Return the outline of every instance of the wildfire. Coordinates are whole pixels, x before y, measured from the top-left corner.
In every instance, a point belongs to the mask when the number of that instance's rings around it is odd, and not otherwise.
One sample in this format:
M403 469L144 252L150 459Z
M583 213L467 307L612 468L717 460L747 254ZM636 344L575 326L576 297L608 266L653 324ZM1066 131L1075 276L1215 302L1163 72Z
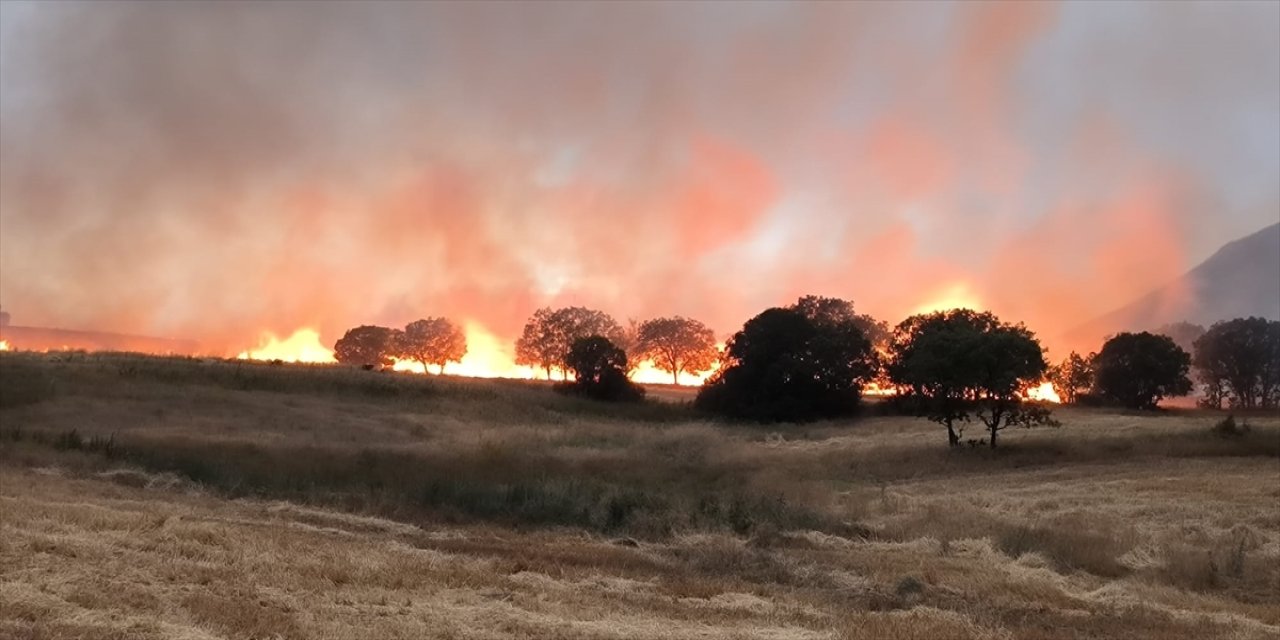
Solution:
M631 377L634 382L645 384L673 384L672 375L655 367L651 361L644 361L636 368ZM701 386L715 371L718 367L711 370L697 375L683 372L679 375L677 384L687 386Z
M467 343L467 352L460 362L450 362L444 368L444 374L470 377L491 378L507 378L530 379L543 376L529 367L514 364L514 347L488 331L482 326L474 322L466 322L463 327ZM426 373L425 369L421 363L408 360L396 360L393 369L399 371Z
M264 360L279 360L292 363L336 363L332 350L326 347L320 342L319 333L313 329L303 328L282 340L270 332L262 334L258 348L241 352L237 357L241 359Z
M10 346L7 341L0 340L0 351L8 351L11 349Z
M1055 403L1061 403L1061 399L1050 382L1044 382L1037 386L1029 388L1025 394L1027 399Z

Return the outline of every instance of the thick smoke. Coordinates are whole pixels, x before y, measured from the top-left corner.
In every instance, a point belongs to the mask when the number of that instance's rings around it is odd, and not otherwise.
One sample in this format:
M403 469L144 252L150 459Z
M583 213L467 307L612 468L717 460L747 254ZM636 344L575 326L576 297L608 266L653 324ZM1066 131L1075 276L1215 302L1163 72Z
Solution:
M1274 221L1280 202L1280 7L1274 3L1179 5L964 3L955 5L652 3L148 3L4 3L0 17L0 300L20 324L87 328L196 338L215 350L239 350L261 333L313 326L330 342L349 326L445 315L481 323L500 336L512 336L536 306L586 303L626 319L678 313L703 319L724 335L759 310L809 292L845 297L891 322L958 288L1003 316L1024 320L1048 339L1172 279L1221 243Z

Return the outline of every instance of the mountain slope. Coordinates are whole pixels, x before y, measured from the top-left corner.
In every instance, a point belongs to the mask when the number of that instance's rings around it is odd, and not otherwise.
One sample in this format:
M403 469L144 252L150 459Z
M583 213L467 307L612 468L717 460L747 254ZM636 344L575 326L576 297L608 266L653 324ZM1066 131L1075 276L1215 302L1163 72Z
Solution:
M1258 316L1280 321L1280 224L1275 224L1245 237L1226 244L1206 260L1175 281L1157 289L1114 311L1083 325L1072 332L1070 337L1076 339L1095 339L1109 333L1127 330L1153 330L1167 323L1186 321L1206 326L1218 321L1239 317Z

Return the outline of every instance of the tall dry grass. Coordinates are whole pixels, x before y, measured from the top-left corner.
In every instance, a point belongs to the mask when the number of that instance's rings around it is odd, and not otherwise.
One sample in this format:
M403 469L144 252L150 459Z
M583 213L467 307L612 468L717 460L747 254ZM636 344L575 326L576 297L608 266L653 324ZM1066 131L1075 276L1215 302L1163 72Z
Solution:
M1280 624L1280 416L1249 416L1250 430L1226 438L1212 432L1217 414L1185 410L1157 415L1062 409L1063 428L1009 433L1005 450L947 451L943 433L928 422L894 416L764 429L705 421L678 402L616 407L560 396L544 385L121 355L0 356L0 637L485 637L1057 638L1274 637Z

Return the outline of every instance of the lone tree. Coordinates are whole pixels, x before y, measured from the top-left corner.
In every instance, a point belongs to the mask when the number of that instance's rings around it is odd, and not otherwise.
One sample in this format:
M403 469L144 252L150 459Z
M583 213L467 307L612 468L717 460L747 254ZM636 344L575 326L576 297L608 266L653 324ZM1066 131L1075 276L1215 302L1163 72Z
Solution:
M1248 409L1257 408L1274 408L1280 405L1280 321L1270 321L1256 316L1216 323L1196 341L1193 361L1198 378L1210 391L1208 404L1220 409L1223 398L1228 400L1232 407Z
M547 308L540 309L530 318L516 344L516 363L544 369L549 378L553 369L557 369L567 376L568 369L566 359L571 346L577 339L594 336L602 336L614 341L625 340L624 331L612 317L601 311L579 307L566 307L554 310Z
M1073 351L1060 363L1050 368L1047 373L1047 377L1064 403L1071 404L1076 403L1082 393L1086 393L1093 387L1094 377L1092 361L1096 354L1092 354L1086 358Z
M1041 380L1047 367L1041 347L1033 333L1023 326L1004 323L991 313L960 309L913 316L906 319L895 328L887 370L890 380L898 389L903 403L921 415L946 427L950 447L959 446L964 424L976 417L989 433L989 446L996 449L998 433L1011 425L1028 427L1038 424L1055 424L1042 406L1024 402L1026 390Z
M341 363L369 367L390 366L396 353L400 332L394 329L378 326L364 325L349 330L335 343L334 352L335 359Z
M574 375L574 381L561 383L557 388L563 391L577 393L594 399L608 401L638 401L644 398L644 389L627 379L627 357L624 351L602 335L576 339L572 345L566 358L566 365Z
M408 324L401 334L398 346L398 357L415 360L423 364L424 370L431 365L437 365L439 373L443 373L444 367L448 362L460 362L467 352L466 337L461 328L445 318L427 318L414 321Z
M674 384L678 384L678 375L683 372L698 374L713 368L719 356L713 331L697 320L678 316L648 320L638 327L635 356L639 360L651 360L658 369L672 374Z
M1163 397L1187 395L1193 387L1188 375L1191 359L1189 354L1177 346L1171 337L1146 332L1136 333L1119 333L1104 344L1095 361L1095 387L1101 395L1125 407L1137 409L1154 409Z
M541 308L536 311L526 324L515 346L515 363L544 369L548 378L550 378L552 368L559 362L558 344L550 320L553 310L549 308Z
M875 375L875 358L870 344L853 322L817 322L796 307L768 309L750 320L728 342L722 358L722 367L700 390L694 405L701 409L735 418L763 421L805 421L848 414L858 407L862 386Z

